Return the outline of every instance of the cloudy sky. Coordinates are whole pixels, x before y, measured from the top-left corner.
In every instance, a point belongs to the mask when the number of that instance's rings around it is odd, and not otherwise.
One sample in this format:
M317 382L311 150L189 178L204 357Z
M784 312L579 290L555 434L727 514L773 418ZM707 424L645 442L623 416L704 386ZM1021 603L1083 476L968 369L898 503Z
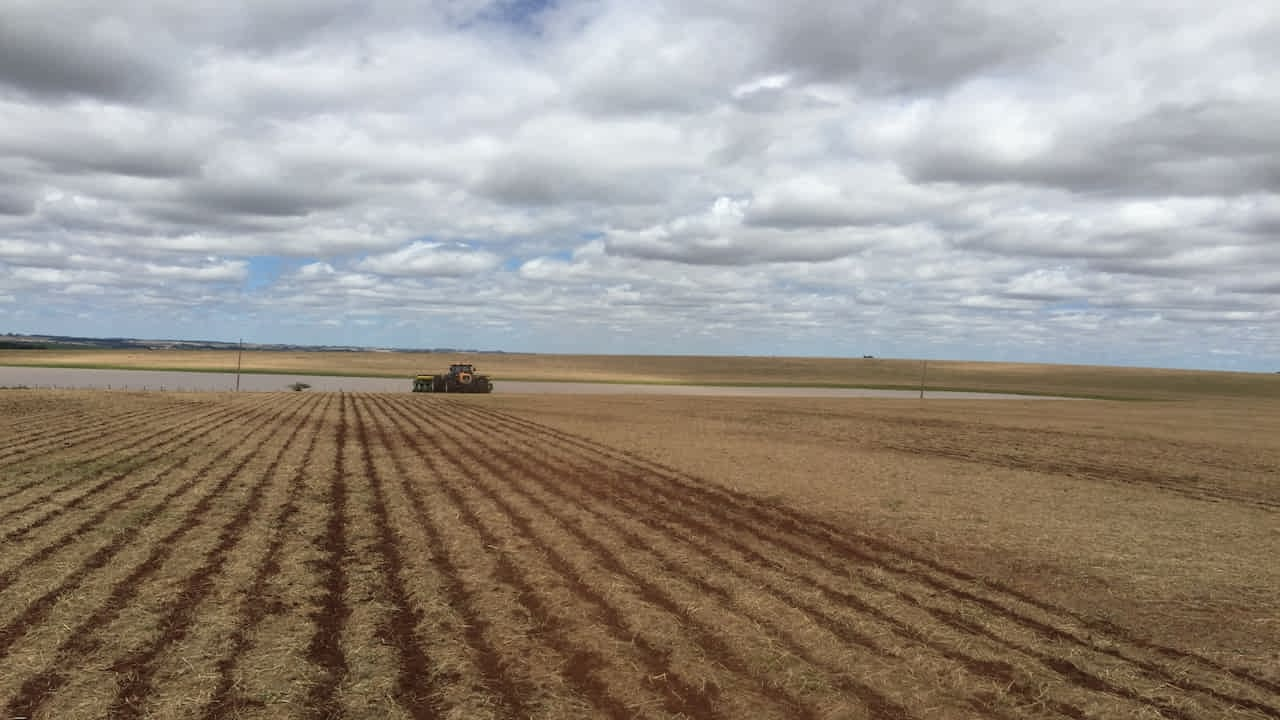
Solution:
M0 331L413 347L453 346L552 352L863 355L1280 370L1280 0L1076 0L1061 4L1006 0L875 1L871 0L454 0L256 0L243 2L0 0Z

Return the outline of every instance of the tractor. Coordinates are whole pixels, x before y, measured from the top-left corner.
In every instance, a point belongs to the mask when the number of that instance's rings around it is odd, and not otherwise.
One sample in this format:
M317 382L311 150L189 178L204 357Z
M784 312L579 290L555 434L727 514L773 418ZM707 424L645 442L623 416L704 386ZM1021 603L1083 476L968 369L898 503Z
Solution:
M413 392L491 393L494 385L488 376L477 374L472 364L466 363L451 364L447 373L430 375L426 374L416 376L413 383Z

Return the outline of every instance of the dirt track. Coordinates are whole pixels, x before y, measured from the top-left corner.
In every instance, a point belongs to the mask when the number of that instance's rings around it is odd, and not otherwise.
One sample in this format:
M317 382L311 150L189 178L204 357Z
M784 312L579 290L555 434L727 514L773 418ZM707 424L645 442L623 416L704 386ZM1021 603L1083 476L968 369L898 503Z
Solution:
M4 398L0 451L0 668L0 700L10 717L572 717L1175 718L1280 717L1280 685L1258 674L1147 639L1140 631L1089 621L1072 611L859 531L757 497L728 490L632 454L466 398L365 394L127 395L109 405L70 396Z

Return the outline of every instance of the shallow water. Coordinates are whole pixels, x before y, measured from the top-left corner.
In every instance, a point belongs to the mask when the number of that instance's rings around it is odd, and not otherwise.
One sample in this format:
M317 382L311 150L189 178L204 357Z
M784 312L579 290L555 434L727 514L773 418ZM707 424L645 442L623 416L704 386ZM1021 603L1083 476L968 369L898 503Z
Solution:
M23 386L45 388L117 389L159 391L232 391L238 388L236 373L213 373L143 370L121 370L0 366L0 387ZM680 385L609 384L573 382L528 382L495 380L496 392L527 394L612 394L687 395L734 397L824 397L919 398L919 391L844 388L766 387L735 387ZM238 382L240 391L286 391L294 382L305 382L318 391L411 392L411 379L240 373ZM987 393L926 391L926 396L938 399L1036 399L1032 396Z

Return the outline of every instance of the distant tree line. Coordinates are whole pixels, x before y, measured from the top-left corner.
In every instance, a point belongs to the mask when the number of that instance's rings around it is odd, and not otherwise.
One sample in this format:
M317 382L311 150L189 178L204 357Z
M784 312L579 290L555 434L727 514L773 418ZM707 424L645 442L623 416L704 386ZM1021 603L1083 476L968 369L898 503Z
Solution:
M52 349L46 344L20 341L4 340L0 340L0 349L35 350L45 350Z

